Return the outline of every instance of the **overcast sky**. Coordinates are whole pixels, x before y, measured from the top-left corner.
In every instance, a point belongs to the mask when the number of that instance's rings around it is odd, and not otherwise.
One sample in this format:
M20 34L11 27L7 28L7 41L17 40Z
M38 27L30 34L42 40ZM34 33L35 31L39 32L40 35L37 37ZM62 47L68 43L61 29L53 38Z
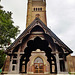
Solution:
M64 43L74 51L73 55L75 55L75 0L46 0L47 4L46 2L47 6L47 11L46 9L47 13L47 24L50 29L61 39ZM26 22L27 8L27 0L2 0L1 4L4 8L4 10L9 11L10 11L14 14L12 15L14 23L15 26L19 26L21 28L19 28L21 31L20 35L22 32L23 32L26 26Z

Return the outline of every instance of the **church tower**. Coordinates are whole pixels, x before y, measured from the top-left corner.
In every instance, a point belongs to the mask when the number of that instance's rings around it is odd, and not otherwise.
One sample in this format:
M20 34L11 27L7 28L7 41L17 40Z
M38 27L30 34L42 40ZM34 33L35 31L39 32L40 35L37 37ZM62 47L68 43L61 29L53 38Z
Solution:
M71 66L69 65L68 67L67 62L67 56L71 54L73 51L60 40L47 26L46 17L46 0L28 0L27 17L26 28L22 34L5 50L6 55L7 53L7 58L3 67L3 73L8 74L20 74L20 75L24 73L24 74L28 75L35 74L33 75L39 74L43 75L58 74L69 74L67 73L71 71L67 68Z
M27 28L36 17L40 18L41 21L46 25L47 25L46 18L46 0L28 0L28 4L27 13L27 21L26 26Z

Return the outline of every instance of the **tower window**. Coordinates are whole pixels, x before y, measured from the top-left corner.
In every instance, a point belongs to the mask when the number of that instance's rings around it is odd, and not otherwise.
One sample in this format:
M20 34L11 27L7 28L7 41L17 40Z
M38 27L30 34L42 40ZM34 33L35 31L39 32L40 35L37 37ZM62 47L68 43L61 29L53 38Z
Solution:
M42 11L42 8L40 8L40 11Z
M33 8L34 11L42 11L42 8Z
M35 12L35 7L34 10Z
M36 10L37 12L37 7Z

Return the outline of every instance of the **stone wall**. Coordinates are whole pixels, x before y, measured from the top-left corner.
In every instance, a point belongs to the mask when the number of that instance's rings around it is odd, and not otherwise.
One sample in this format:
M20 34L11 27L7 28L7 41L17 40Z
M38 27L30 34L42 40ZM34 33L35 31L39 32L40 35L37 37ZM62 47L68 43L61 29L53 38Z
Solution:
M3 73L8 73L9 69L10 61L10 56L7 56L6 60L3 67Z
M69 72L75 73L75 56L73 56L69 55L68 57L67 55L67 59L68 69Z

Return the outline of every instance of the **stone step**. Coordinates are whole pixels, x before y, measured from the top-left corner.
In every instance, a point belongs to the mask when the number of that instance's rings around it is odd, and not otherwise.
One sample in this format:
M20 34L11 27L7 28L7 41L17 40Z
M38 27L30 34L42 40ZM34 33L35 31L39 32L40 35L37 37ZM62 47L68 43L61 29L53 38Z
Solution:
M43 74L37 73L39 74L20 74L23 75L58 75L56 74Z

